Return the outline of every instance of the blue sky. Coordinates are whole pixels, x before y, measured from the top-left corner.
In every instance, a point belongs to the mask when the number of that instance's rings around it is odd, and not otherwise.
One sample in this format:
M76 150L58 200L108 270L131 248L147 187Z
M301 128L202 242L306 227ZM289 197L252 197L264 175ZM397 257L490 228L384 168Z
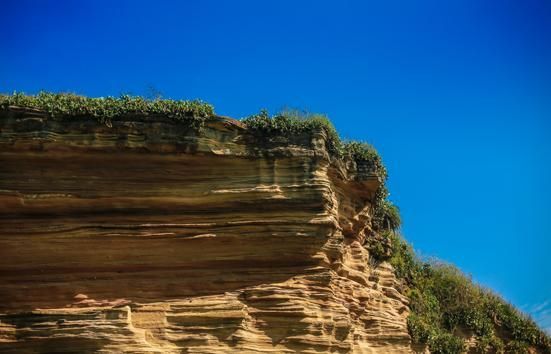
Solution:
M379 149L389 169L391 198L400 206L404 221L403 233L422 255L436 257L454 263L480 283L491 288L533 315L543 326L551 329L551 34L551 2L545 0L501 1L470 0L456 1L158 1L7 1L3 1L0 16L0 92L70 91L91 96L118 95L122 93L149 95L152 87L171 98L200 98L214 104L218 113L239 118L266 108L273 112L288 107L329 114L342 137L369 141Z

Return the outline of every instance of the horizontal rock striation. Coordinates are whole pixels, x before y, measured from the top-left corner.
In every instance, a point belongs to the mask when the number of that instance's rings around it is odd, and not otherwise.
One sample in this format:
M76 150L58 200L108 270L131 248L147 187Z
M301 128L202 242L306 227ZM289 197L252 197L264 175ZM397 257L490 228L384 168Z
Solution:
M160 116L128 116L113 120L112 127L100 125L91 118L51 120L42 112L13 107L0 113L0 353L320 353L374 353L409 352L411 347L406 324L408 300L397 291L398 283L389 264L374 262L362 244L370 234L371 202L380 180L365 167L353 161L332 158L326 149L324 131L283 138L262 138L250 132L237 121L221 117L212 118L200 132Z

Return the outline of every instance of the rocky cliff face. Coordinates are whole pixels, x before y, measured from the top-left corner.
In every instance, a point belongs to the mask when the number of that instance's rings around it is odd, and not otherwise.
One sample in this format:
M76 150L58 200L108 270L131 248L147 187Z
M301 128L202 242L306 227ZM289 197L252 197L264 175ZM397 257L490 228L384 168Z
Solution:
M334 160L326 151L324 132L292 137L284 141L254 137L236 121L219 117L211 120L200 133L162 117L128 117L113 122L113 127L102 126L90 119L72 119L65 122L50 120L41 112L13 109L2 113L0 137L0 352L27 353L65 352L134 353L283 353L290 352L382 353L411 351L407 329L408 301L397 291L398 283L389 264L374 262L362 244L370 231L370 203L380 180L353 161Z

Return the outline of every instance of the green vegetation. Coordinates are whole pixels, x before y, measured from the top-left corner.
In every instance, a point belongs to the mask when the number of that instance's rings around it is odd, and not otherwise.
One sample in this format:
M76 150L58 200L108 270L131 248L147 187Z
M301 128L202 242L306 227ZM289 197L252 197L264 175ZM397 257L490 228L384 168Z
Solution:
M376 149L370 144L365 142L351 141L343 142L340 149L342 155L348 155L352 158L358 163L366 164L369 169L376 172L383 181L386 181L387 177L387 171L382 159ZM385 198L388 194L385 190Z
M16 106L36 109L45 112L53 119L60 120L78 117L92 117L104 124L111 125L111 121L119 117L135 115L161 115L179 121L186 122L197 128L201 128L209 117L214 116L214 109L210 104L197 100L145 99L141 97L125 95L118 97L92 98L69 93L57 93L41 92L36 95L26 95L22 93L15 93L11 95L0 94L0 109L6 109L10 106ZM310 134L316 131L324 131L327 136L327 147L329 152L339 157L347 155L359 162L365 163L372 171L384 180L386 179L386 170L379 155L370 144L358 142L342 142L335 128L326 116L319 114L305 114L298 111L285 111L271 118L265 110L242 120L250 131L265 136L290 136L304 134Z
M251 131L264 137L285 136L294 136L304 134L310 134L313 132L324 131L327 136L327 147L330 152L338 155L342 155L342 143L335 128L326 116L319 114L308 114L294 110L290 110L284 111L271 117L266 110L261 110L259 113L245 118L242 121Z
M398 235L392 235L392 255L389 262L396 268L396 275L403 280L406 286L406 294L410 300L411 313L408 319L408 329L414 342L427 345L433 353L461 353L464 349L465 345L460 335L461 331L476 336L478 352L487 352L528 353L528 347L535 347L544 352L551 352L551 339L532 321L498 296L476 285L456 268L447 264L432 262L423 262L416 257L411 247Z
M91 98L68 93L57 94L45 92L41 92L36 95L26 95L18 92L11 95L0 95L0 109L6 109L10 106L18 106L32 108L47 112L52 119L62 120L77 117L93 117L103 124L111 126L111 121L119 117L130 115L162 115L175 120L184 122L196 129L200 129L204 124L207 118L214 114L214 110L211 105L198 100L184 101L165 99L157 99L149 100L139 97L124 95L119 97Z
M372 222L374 229L379 230L389 230L396 231L401 225L401 219L398 207L386 199L382 199L379 207L375 209L375 212L373 217Z
M369 144L355 141L349 142L342 142L335 128L329 119L325 115L319 114L310 114L295 110L285 110L271 117L266 110L262 110L261 112L243 119L242 121L252 132L264 137L285 136L295 136L303 134L311 134L315 132L325 132L327 138L326 143L328 151L336 157L343 157L348 156L359 162L366 163L372 172L376 174L385 180L387 173L381 158L375 149Z

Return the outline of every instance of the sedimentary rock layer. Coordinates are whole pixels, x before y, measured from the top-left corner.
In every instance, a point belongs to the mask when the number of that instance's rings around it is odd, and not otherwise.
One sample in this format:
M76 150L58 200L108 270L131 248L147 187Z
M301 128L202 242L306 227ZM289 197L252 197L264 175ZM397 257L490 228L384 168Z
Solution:
M40 112L14 108L0 114L0 352L198 353L373 352L409 352L411 343L406 329L407 301L400 293L390 264L374 262L362 245L369 232L371 200L380 181L357 163L332 158L326 150L324 131L280 140L255 136L236 121L220 117L213 118L200 133L161 117L127 117L114 121L112 127L101 126L90 118L53 121Z

